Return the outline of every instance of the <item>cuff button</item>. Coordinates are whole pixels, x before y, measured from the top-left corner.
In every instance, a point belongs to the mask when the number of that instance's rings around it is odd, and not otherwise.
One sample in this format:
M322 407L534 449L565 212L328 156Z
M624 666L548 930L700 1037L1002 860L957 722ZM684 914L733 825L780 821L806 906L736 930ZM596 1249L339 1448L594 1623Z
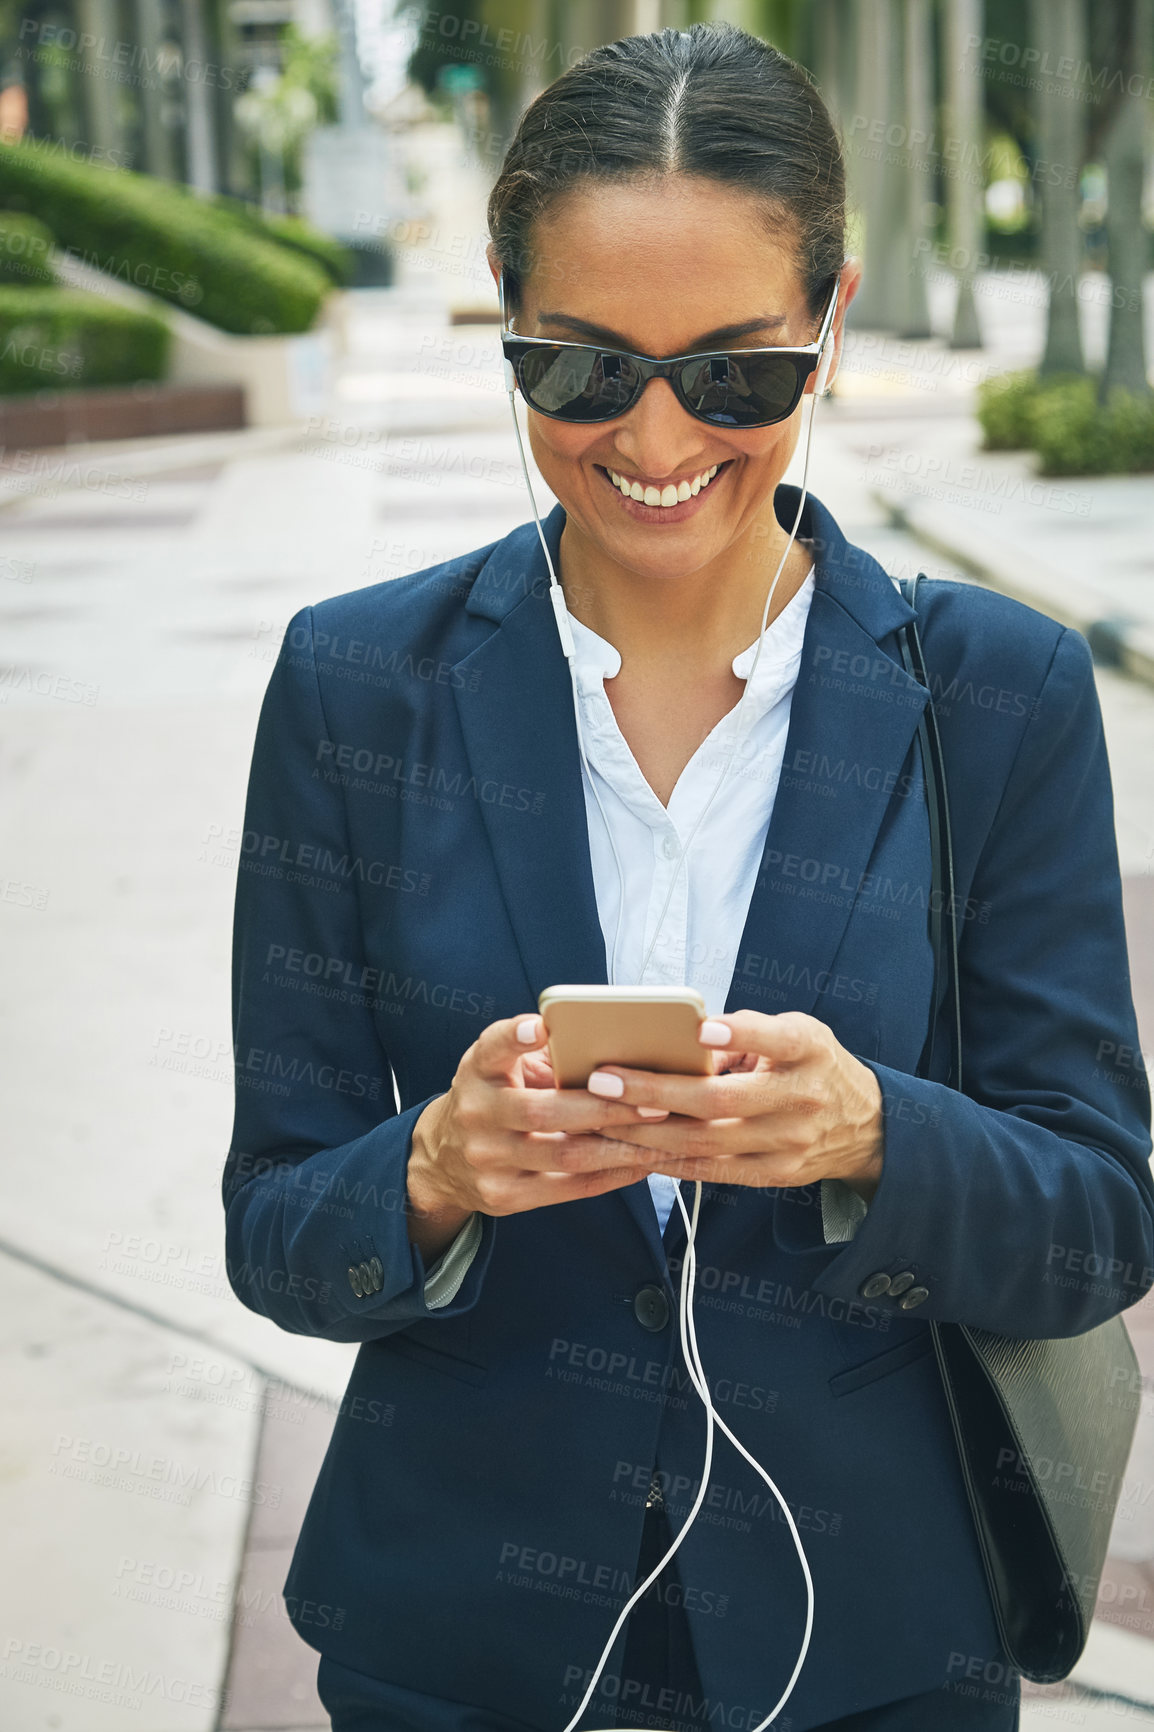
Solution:
M898 1297L914 1286L915 1276L911 1271L903 1271L893 1276L890 1281L889 1291L891 1296Z
M868 1278L861 1286L860 1293L865 1299L873 1299L889 1293L891 1288L891 1278L883 1272L877 1272Z
M348 1270L348 1277L351 1287L357 1297L364 1297L364 1287L360 1270L358 1266L350 1266Z
M913 1309L923 1303L929 1296L929 1289L923 1286L914 1286L909 1289L900 1300L901 1308L907 1310Z

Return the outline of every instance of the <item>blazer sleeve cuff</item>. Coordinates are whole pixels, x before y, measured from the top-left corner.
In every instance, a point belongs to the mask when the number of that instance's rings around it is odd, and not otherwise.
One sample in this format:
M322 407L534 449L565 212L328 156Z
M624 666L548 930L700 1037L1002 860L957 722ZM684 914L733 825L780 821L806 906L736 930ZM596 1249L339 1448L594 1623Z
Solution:
M868 1061L882 1088L885 1144L881 1178L851 1241L836 1245L825 1240L817 1184L800 1193L779 1192L773 1230L779 1246L814 1257L813 1290L828 1297L868 1303L895 1320L963 1322L1011 1337L1039 1339L1079 1334L1138 1301L1154 1282L1149 1224L1139 1189L1118 1151L1078 1141L1019 1115L996 1110L941 1083ZM1066 1273L1069 1246L1077 1249L1079 1266L1109 1271L1109 1279L1070 1278Z
M840 1179L823 1179L820 1183L820 1205L823 1236L826 1244L846 1243L853 1239L866 1215L868 1207L866 1200Z
M482 1238L482 1220L479 1212L473 1212L456 1237L429 1270L424 1283L424 1302L429 1309L440 1309L449 1304L457 1295L481 1244Z

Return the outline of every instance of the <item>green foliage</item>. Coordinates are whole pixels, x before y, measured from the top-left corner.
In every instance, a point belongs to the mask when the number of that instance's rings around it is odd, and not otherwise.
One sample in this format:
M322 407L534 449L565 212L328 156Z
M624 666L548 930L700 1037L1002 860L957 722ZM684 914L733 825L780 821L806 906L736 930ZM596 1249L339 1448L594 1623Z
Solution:
M345 286L351 282L355 271L355 260L349 250L333 237L315 227L300 217L266 213L264 219L265 227L272 238L318 263L324 268L337 286Z
M1114 467L1112 445L1105 418L1098 404L1094 381L1089 377L1069 377L1038 393L1031 408L1031 446L1039 452L1042 472L1049 474L1105 474Z
M50 226L60 245L105 272L193 312L218 328L236 334L290 333L308 330L332 284L320 264L246 229L215 206L174 185L126 170L73 161L41 143L0 143L0 202L11 208L34 212Z
M5 286L0 286L0 394L7 394L159 380L165 375L170 335L166 322L159 316L123 307L100 296L67 289Z
M1099 381L1088 375L1053 375L1040 382L1033 370L997 376L979 386L977 411L986 450L1031 449L1038 453L1040 473L1051 475L1081 475L1146 472L1154 469L1154 393L1141 396L1114 389L1104 404L1099 397Z
M1007 450L1027 448L1031 440L1031 411L1038 387L1033 369L997 375L983 382L978 388L977 415L983 434L983 448L987 450Z
M213 202L215 206L233 217L250 232L272 240L306 256L322 266L336 285L345 286L351 282L355 271L355 261L350 251L334 238L298 217L260 211L258 207L225 195L217 195Z
M50 285L56 283L56 275L52 265L53 237L48 227L25 213L0 210L0 284L12 283L25 286Z
M275 197L287 196L294 204L303 183L302 153L306 139L316 126L334 123L338 117L338 42L334 34L313 38L304 35L291 23L280 37L282 64L279 74L263 67L234 106L234 117L247 142L251 182Z
M1041 473L1049 475L1081 475L1142 472L1154 469L1154 396L1138 397L1119 389L1111 392L1105 404L1098 402L1095 380L1084 378L1065 381L1038 394L1032 414L1033 429L1032 446L1039 453Z
M281 36L282 69L281 77L285 87L307 90L316 104L316 123L324 125L335 123L338 117L338 71L339 45L334 33L314 37L303 34L297 25L290 23Z

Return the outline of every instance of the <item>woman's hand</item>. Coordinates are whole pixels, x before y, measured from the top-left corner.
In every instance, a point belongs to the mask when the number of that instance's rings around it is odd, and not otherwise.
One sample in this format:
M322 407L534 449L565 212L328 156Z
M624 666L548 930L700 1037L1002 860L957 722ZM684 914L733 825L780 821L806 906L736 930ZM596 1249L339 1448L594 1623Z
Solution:
M841 1178L869 1202L881 1176L883 1145L881 1089L875 1074L843 1048L825 1023L797 1011L773 1015L745 1010L702 1023L703 1044L720 1047L723 1030L731 1030L718 1073L707 1077L656 1073L603 1064L587 1083L591 1093L635 1105L667 1108L670 1116L658 1126L620 1126L601 1134L662 1156L657 1170L674 1177L753 1187L803 1186L824 1178ZM620 1092L601 1080L608 1076L623 1082Z
M499 1216L595 1195L633 1183L659 1167L662 1156L603 1138L601 1131L633 1127L648 1117L665 1117L665 1111L601 1100L584 1089L556 1089L545 1046L546 1034L541 1016L530 1014L498 1020L488 1026L463 1056L448 1092L428 1104L415 1123L408 1169L409 1235L427 1261L444 1251L473 1211Z

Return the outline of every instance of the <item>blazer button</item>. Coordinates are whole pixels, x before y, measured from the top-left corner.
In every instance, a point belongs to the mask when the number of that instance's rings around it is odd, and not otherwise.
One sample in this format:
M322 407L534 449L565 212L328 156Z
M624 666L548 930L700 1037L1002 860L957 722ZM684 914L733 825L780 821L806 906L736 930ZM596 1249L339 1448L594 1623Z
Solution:
M867 1299L873 1299L889 1293L891 1286L891 1278L883 1272L877 1272L866 1280L860 1288L861 1295Z
M914 1286L909 1289L899 1302L902 1309L913 1309L929 1297L929 1289L923 1286Z
M891 1296L898 1297L914 1285L915 1277L911 1271L902 1271L890 1279L889 1292Z
M356 1266L350 1266L348 1270L349 1283L357 1297L364 1297L364 1288L360 1269Z
M639 1322L647 1329L655 1332L663 1329L667 1325L670 1315L670 1307L664 1291L658 1286L648 1285L640 1289L634 1299L634 1312Z
M367 1260L359 1264L359 1272L361 1279L363 1291L366 1296L376 1291L376 1286L371 1265Z
M379 1291L383 1285L383 1265L379 1257L374 1257L371 1261L369 1266L374 1280L374 1288Z

